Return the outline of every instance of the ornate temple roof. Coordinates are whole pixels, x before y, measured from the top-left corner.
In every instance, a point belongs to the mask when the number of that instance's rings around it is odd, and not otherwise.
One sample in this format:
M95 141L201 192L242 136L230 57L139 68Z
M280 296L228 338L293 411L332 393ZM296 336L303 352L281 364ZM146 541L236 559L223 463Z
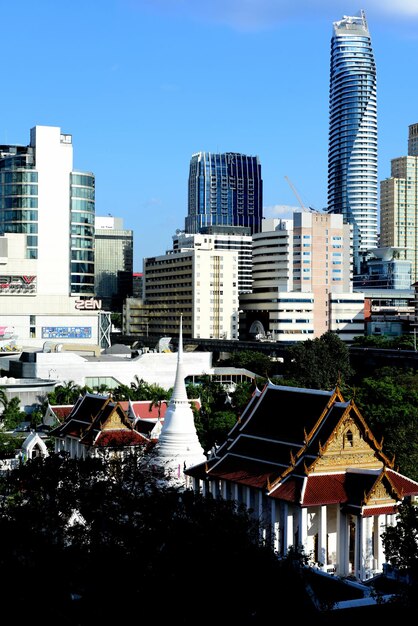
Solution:
M393 471L394 459L390 460L383 452L381 443L376 440L370 428L353 401L346 402L338 388L330 391L285 387L268 382L261 392L253 395L242 416L231 430L226 440L206 462L187 469L186 474L200 479L215 478L264 489L270 497L296 503L303 507L339 503L365 515L377 508L393 511L396 505L405 495L418 495L418 483Z

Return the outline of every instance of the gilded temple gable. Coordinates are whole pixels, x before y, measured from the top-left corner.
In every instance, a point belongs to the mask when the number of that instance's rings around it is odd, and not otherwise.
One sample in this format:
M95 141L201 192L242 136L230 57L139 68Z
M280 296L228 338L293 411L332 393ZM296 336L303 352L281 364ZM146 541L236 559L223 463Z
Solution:
M320 446L320 455L313 467L314 471L335 469L340 471L346 469L354 467L375 468L381 468L383 464L375 448L364 436L364 430L361 428L356 415L351 413L349 406L326 442Z

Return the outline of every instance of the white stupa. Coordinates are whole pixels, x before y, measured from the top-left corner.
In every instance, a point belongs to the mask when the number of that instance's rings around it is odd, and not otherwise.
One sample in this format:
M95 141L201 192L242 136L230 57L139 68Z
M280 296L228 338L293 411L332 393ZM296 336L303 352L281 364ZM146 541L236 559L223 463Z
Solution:
M194 422L194 415L187 395L183 362L182 327L182 318L180 318L180 324L176 376L173 391L164 418L164 423L155 449L156 455L155 462L159 465L164 467L166 473L170 480L180 485L187 485L188 480L184 473L184 469L203 462L207 460L198 438Z

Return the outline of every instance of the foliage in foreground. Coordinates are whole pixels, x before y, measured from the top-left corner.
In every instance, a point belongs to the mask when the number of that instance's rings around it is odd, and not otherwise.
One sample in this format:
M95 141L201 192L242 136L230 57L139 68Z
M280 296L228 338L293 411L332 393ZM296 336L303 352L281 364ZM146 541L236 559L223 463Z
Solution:
M42 611L43 624L77 626L120 623L141 616L142 620L164 621L185 626L198 624L238 623L244 626L267 624L281 611L296 611L300 617L311 618L318 624L345 623L338 614L335 620L327 621L333 615L319 614L307 596L305 587L315 584L301 569L294 567L295 556L279 561L270 548L260 542L257 525L243 508L232 502L201 497L190 491L181 492L162 481L162 475L155 471L151 457L130 456L123 462L116 459L107 465L100 459L74 460L51 454L47 459L36 458L0 479L0 567L4 573L0 596L5 614L19 606L35 606ZM385 546L397 566L417 569L417 513L405 512L400 534L390 528ZM326 589L321 589L322 602L332 604L333 596L326 596ZM72 525L70 521L74 512L80 515ZM416 596L411 606L416 608Z
M82 626L93 623L108 624L140 616L142 620L159 618L176 624L215 623L222 617L223 623L257 624L266 619L271 608L266 601L266 590L276 581L275 600L300 602L304 595L300 584L288 575L280 583L280 565L271 549L259 545L256 527L245 511L231 502L203 498L190 491L181 493L158 482L159 477L153 473L152 461L133 457L124 462L115 461L107 468L100 459L72 460L53 455L45 459L36 458L12 473L1 481L0 534L0 568L7 574L0 590L3 609L43 602L43 623L61 623ZM85 524L67 525L74 510L84 515ZM251 587L251 593L242 592Z

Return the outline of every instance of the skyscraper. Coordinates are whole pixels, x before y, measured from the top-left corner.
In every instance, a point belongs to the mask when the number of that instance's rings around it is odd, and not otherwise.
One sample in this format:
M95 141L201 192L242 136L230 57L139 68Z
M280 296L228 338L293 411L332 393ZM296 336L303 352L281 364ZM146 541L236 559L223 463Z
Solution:
M25 259L37 259L38 276L37 293L51 293L70 295L94 296L94 228L95 206L95 177L91 172L73 171L73 147L71 135L62 133L59 127L36 126L30 130L30 142L29 146L9 145L0 145L0 234L19 233L25 235Z
M357 16L345 16L333 24L333 34L331 39L329 138L328 163L328 212L342 214L345 222L353 224L353 254L354 274L361 274L361 265L369 250L377 247L377 211L378 205L377 194L378 190L377 169L377 114L376 91L376 69L370 35L364 11Z
M418 279L418 146L418 124L409 125L408 146L408 156L399 157L391 160L391 176L380 183L380 242L381 246L396 248L398 258L411 261L411 280L414 284Z
M103 309L121 313L125 298L133 295L133 231L123 228L123 219L110 216L95 218L95 289L96 297L102 299Z
M109 336L110 316L100 311L101 303L95 299L94 265L95 178L93 173L78 171L73 168L73 146L72 135L62 132L59 127L35 126L30 131L30 143L26 145L0 145L0 327L14 327L19 345L41 346L47 341L97 344L107 348L110 342Z
M258 157L231 152L220 154L216 154L208 152L200 152L193 155L190 162L188 189L188 214L185 221L185 232L191 234L200 232L203 227L227 227L234 226L246 228L243 234L252 234L261 231L262 213L262 189L261 166Z
M408 143L408 156L418 156L418 124L416 123L409 126Z

